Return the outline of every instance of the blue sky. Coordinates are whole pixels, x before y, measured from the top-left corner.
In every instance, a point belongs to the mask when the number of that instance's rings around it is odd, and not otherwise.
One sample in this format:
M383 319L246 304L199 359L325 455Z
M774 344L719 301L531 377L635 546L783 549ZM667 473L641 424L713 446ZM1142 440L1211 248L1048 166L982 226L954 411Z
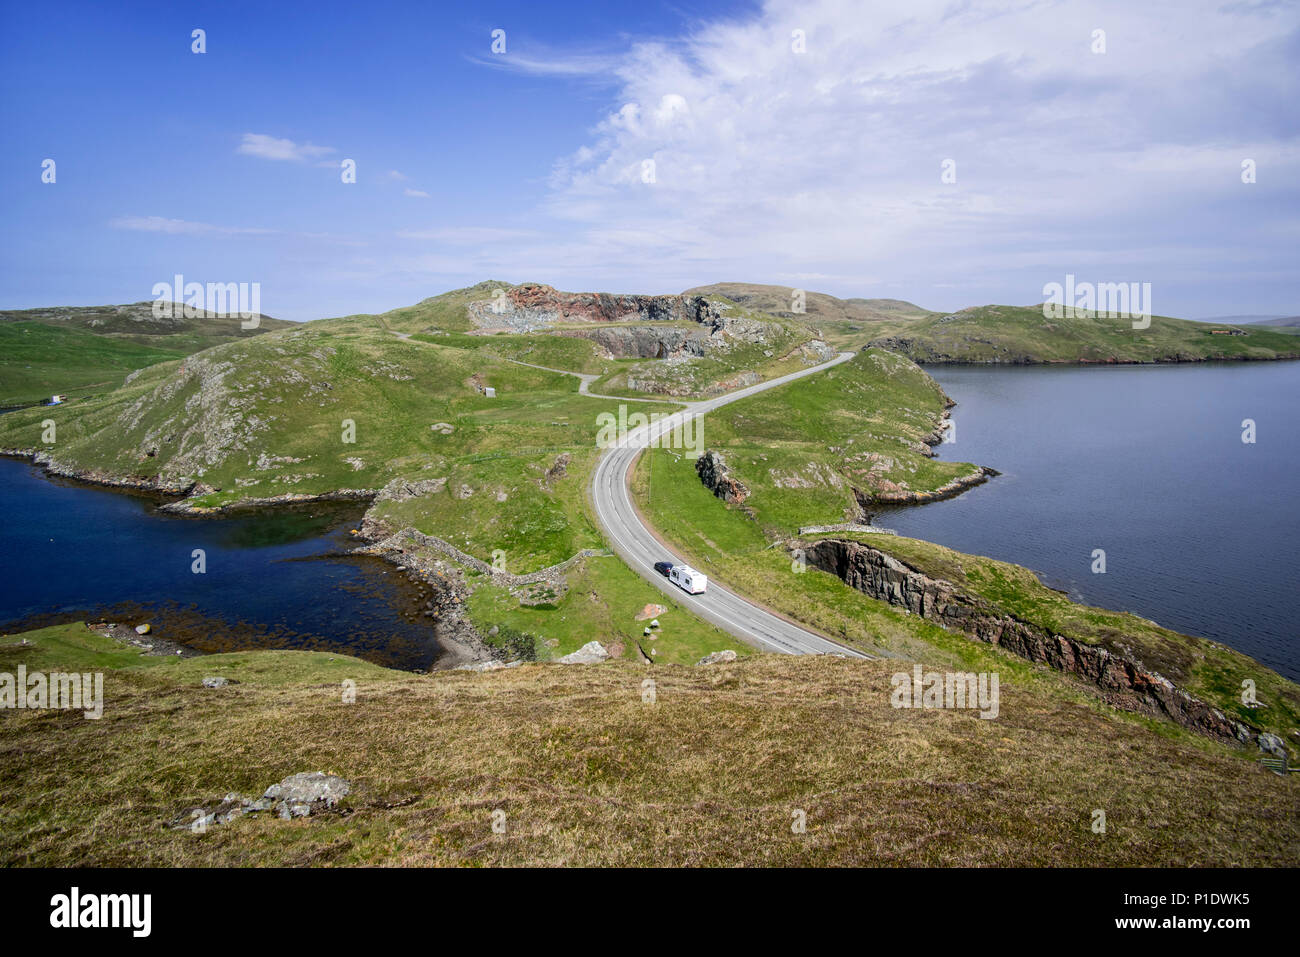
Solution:
M1 307L141 301L177 272L196 282L260 282L263 311L294 320L387 309L481 280L544 281L565 289L663 293L724 280L773 283L849 296L901 297L942 310L989 302L1036 303L1049 281L1151 282L1156 313L1191 316L1300 313L1300 4L1264 2L1075 3L1011 2L622 3L20 4L5 0L0 20ZM192 29L206 30L207 53L191 53ZM357 183L341 183L342 160L356 160ZM56 160L57 182L41 183L43 159ZM1241 163L1255 160L1256 183L1241 182ZM506 53L491 51L493 29L505 30ZM942 182L944 160L952 160L956 182Z

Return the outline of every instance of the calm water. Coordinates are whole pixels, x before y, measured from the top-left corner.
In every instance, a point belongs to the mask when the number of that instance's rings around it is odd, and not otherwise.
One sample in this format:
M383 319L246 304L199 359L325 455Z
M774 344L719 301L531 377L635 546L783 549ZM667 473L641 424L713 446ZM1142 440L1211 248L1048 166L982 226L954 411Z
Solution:
M81 485L46 477L29 463L0 457L0 631L95 616L131 624L148 620L159 634L207 652L257 648L334 650L397 668L426 669L440 653L432 622L417 612L419 590L389 565L377 559L341 557L361 512L356 506L318 505L263 510L222 518L184 518L157 512L159 498ZM206 574L192 572L194 549L206 552Z
M1300 394L1300 362L1090 368L984 367L927 367L955 401L956 442L937 447L941 458L992 466L1004 474L956 498L919 507L879 512L876 522L906 535L1028 566L1079 601L1135 613L1182 632L1219 640L1300 681L1300 636L1295 607L1300 563L1300 430L1294 409ZM1242 420L1256 421L1256 444L1242 442ZM1106 573L1094 575L1092 552L1105 550Z

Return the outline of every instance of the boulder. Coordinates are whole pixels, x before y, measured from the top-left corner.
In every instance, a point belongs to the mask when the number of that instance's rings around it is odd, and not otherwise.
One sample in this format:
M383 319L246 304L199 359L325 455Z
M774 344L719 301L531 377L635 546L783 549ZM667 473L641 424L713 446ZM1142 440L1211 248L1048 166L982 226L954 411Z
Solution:
M138 635L145 635L151 633L151 624L145 623L136 626L134 630Z
M1284 742L1279 736L1269 733L1260 733L1257 738L1257 743L1261 751L1284 760L1289 759L1289 754Z
M737 661L738 655L734 650L726 649L709 654L700 660L696 665L706 665Z
M702 483L718 497L730 504L739 504L744 502L749 494L749 490L740 482L728 474L728 466L722 454L710 449L698 458L695 466Z
M202 686L206 688L220 688L240 683L236 680L220 676L207 676L202 679Z
M593 640L574 652L557 659L557 663L572 664L586 664L599 663L610 659L610 655L601 643Z
M270 786L264 794L261 803L269 800L277 810L280 817L287 820L294 817L303 817L332 808L351 791L350 782L338 776L316 771L290 775L277 784Z

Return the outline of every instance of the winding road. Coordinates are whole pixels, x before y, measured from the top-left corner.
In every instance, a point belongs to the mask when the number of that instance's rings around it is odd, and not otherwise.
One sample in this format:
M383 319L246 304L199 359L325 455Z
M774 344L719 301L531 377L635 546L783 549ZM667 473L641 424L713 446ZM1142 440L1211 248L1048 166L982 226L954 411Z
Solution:
M792 654L835 654L863 658L869 656L802 627L759 606L711 580L705 594L690 595L653 570L653 562L670 559L684 563L684 559L662 544L641 518L631 498L629 486L630 473L641 451L650 446L654 439L682 425L688 417L699 416L727 404L809 375L816 374L851 359L854 353L841 353L834 360L708 400L688 403L686 409L631 431L621 443L606 450L597 462L590 489L596 518L611 546L630 568L699 616L760 650Z
M683 403L687 408L634 429L599 457L590 487L595 516L615 553L636 573L700 617L760 650L791 654L835 654L864 659L872 656L838 643L767 610L710 579L706 593L694 596L675 586L653 569L654 562L670 559L685 564L685 559L660 542L651 528L644 523L630 496L630 473L640 453L658 438L684 424L687 418L701 416L717 408L801 378L823 372L854 357L848 351L827 362L707 400ZM512 363L579 378L581 394L594 398L617 401L682 402L671 398L641 398L601 395L587 391L597 376L541 366L507 358ZM405 341L418 343L407 334L388 330Z

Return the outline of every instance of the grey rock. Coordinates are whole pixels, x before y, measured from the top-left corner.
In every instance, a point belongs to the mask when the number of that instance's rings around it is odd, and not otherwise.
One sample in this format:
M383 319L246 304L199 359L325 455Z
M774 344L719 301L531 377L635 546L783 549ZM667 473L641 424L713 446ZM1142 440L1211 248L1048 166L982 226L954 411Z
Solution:
M351 783L341 777L320 772L308 772L291 775L266 790L263 797L290 806L305 806L310 813L333 806L351 791Z
M150 625L147 623L136 626L134 630L137 634L142 635L149 634L152 630Z
M598 663L609 660L611 656L600 642L592 640L574 652L556 659L558 663L569 664L589 664Z
M220 676L207 676L202 679L203 688L219 688L234 684L240 683L236 680Z
M1286 760L1290 757L1284 742L1279 736L1269 733L1260 733L1256 739L1260 750L1266 753Z
M700 660L696 665L706 665L737 661L738 655L734 650L726 649L709 654Z

